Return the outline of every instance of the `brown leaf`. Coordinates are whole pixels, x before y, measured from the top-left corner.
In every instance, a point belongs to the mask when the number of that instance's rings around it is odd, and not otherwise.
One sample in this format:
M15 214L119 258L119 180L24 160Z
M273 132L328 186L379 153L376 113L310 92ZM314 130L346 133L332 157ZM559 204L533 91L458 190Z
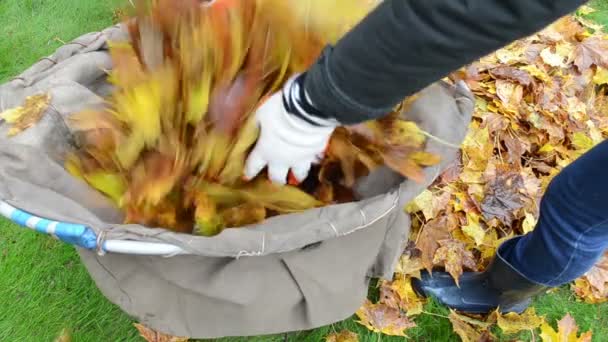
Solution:
M393 336L405 336L405 330L415 327L417 325L410 320L407 316L401 313L400 310L393 308L383 304L373 304L367 299L365 303L356 313L359 320L357 322L372 331Z
M357 334L351 331L346 330L342 330L342 331L338 333L334 333L330 334L325 338L325 342L359 342L359 338Z
M14 136L36 124L42 117L44 113L47 109L51 101L51 97L50 94L40 94L36 95L28 96L22 106L4 111L5 112L0 113L0 119L4 119L6 122L12 124L8 134L9 137Z
M606 293L608 296L608 252L605 256L585 274L585 276L591 285L601 293Z
M485 219L489 221L493 218L497 218L507 225L510 225L514 219L514 211L520 209L524 204L524 200L520 191L524 186L521 174L510 169L506 166L501 166L496 168L496 174L492 176L486 186L486 196L481 205L482 213Z
M502 66L495 68L491 69L489 72L493 77L502 79L516 82L524 86L528 86L533 83L533 78L525 71L509 66Z
M578 69L578 70L582 72L588 69L593 65L602 66L600 67L608 68L608 54L606 53L608 50L608 41L602 37L595 36L586 39L576 46L574 53L574 63Z
M422 263L427 270L427 271L431 272L433 267L433 261L435 253L439 246L437 241L446 239L449 237L447 223L445 217L437 219L433 219L428 222L422 227L422 231L416 243L416 247L422 252L421 257Z
M143 325L135 323L134 325L137 329L142 337L148 342L188 342L190 338L182 337L178 337L172 336L159 332L150 329Z
M466 245L462 242L450 239L437 241L441 247L436 251L433 259L433 263L440 263L444 264L446 270L454 279L457 284L459 283L458 279L463 274L463 266L474 271L478 269L472 252L466 249Z

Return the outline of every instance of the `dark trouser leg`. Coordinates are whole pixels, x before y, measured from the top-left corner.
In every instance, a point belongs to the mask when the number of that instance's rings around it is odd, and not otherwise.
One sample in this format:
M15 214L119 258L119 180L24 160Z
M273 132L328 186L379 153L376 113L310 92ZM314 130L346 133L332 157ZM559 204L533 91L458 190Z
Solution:
M608 141L605 141L588 152L567 167L553 179L542 199L538 224L533 232L511 243L507 242L500 249L501 256L525 277L532 281L549 286L558 286L578 278L591 268L608 248Z

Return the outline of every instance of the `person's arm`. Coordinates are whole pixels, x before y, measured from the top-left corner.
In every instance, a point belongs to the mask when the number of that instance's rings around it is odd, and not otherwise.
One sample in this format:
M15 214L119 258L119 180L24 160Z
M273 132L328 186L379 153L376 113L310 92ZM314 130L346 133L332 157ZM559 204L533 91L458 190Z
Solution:
M335 126L353 124L385 116L406 97L439 80L451 72L513 41L535 32L586 2L585 0L385 0L333 47L327 47L316 63L306 72L291 79L284 87L283 91L273 95L255 114L261 129L261 134L254 149L250 154L245 169L245 177L252 178L267 166L270 178L277 183L284 183L290 169L298 180L304 180L311 166L324 150Z
M304 86L318 112L325 116L335 118L342 124L355 123L383 116L406 97L439 80L451 72L522 37L532 34L584 4L586 0L385 0L371 13L333 47L328 47L318 61L307 73Z

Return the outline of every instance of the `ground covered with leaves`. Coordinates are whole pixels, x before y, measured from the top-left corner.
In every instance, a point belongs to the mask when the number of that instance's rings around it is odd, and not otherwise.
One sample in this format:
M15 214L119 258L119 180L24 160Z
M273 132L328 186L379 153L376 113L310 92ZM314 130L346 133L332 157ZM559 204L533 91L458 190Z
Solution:
M426 265L448 265L454 276L467 269L483 269L499 241L512 234L520 234L531 228L537 216L538 195L531 195L530 186L543 189L557 170L594 144L605 129L598 111L601 107L602 88L593 87L593 97L584 87L590 79L602 85L602 59L594 42L602 42L593 32L593 27L581 30L573 27L564 31L558 30L532 41L525 40L486 58L461 73L478 97L477 111L470 135L463 147L462 163L416 200L408 209L417 219L417 229L394 281L373 285L369 304L362 308L355 319L307 332L246 339L225 339L225 341L320 341L326 338L330 341L400 341L399 337L381 336L377 331L408 335L412 340L445 341L459 340L453 332L474 340L494 336L500 340L535 340L560 341L560 336L577 336L570 340L584 341L593 329L593 340L601 341L608 338L606 306L585 304L605 300L607 265L600 264L573 287L578 295L567 288L558 289L535 301L536 316L531 312L522 317L467 317L449 311L433 302L423 303L415 297L405 280ZM99 294L71 248L30 232L24 232L3 222L0 231L0 305L5 308L0 325L0 340L52 340L60 334L75 341L139 340L129 319ZM0 78L15 74L44 54L49 53L59 44L89 30L100 29L110 24L112 15L108 1L93 6L59 2L8 1L0 3L0 18L11 34L6 45L17 51L18 60L1 64L6 70ZM50 29L57 16L69 15L65 8L79 14L79 26ZM500 182L524 186L525 191L494 191ZM433 246L424 236L436 233L443 242ZM159 341L162 337L140 327L143 334ZM459 222L439 227L436 221ZM31 44L47 47L40 51L30 48ZM485 162L475 156L481 151L487 158ZM518 98L523 107L531 106L534 110L522 110L517 102ZM31 21L25 34L18 29ZM516 132L517 141L513 142L512 130ZM596 18L602 12L587 14ZM584 126L576 125L580 117ZM74 22L67 16L63 22ZM533 49L539 49L535 59Z

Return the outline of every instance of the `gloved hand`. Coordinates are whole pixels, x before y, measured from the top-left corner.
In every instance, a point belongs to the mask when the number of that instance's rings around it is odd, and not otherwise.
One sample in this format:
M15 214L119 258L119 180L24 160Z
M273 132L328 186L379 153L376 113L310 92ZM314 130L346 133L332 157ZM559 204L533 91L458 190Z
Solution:
M312 164L318 162L322 157L331 135L339 123L334 120L319 117L318 114L305 93L303 86L303 74L292 77L285 85L283 90L272 95L254 114L261 130L259 138L245 165L245 178L250 179L254 177L267 166L269 177L274 183L285 184L290 169L297 181L303 181L307 176Z

